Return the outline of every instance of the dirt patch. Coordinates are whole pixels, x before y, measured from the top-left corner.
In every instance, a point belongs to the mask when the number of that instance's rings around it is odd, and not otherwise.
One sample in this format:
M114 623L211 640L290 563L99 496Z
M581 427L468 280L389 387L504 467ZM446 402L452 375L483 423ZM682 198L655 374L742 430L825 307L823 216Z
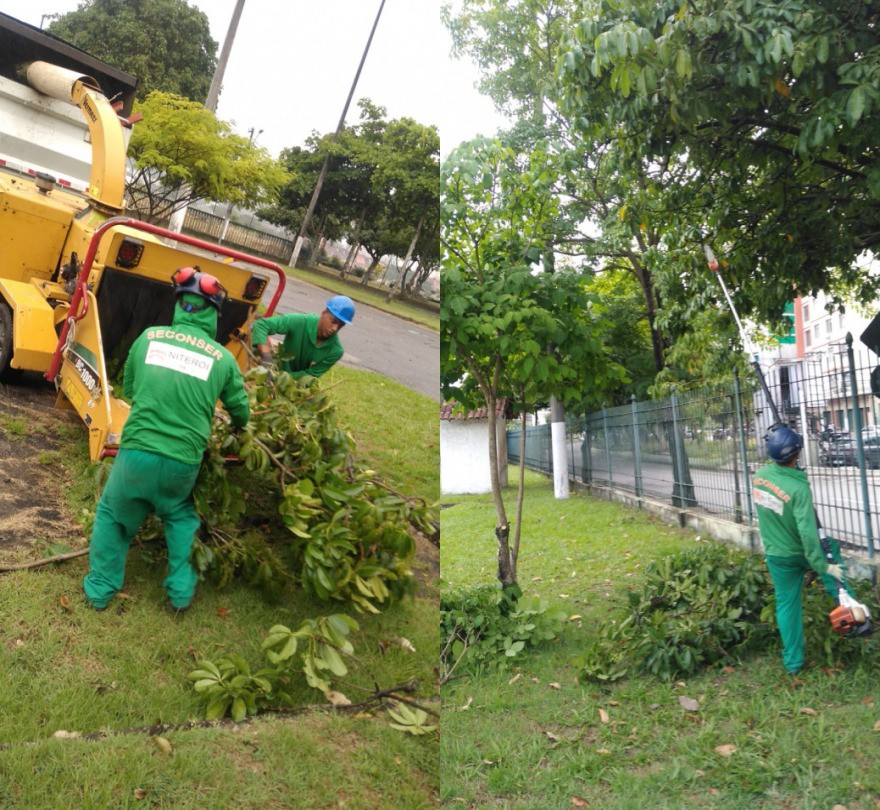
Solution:
M71 484L70 473L65 463L65 454L70 452L71 438L78 429L85 439L87 429L73 411L55 408L56 393L53 386L38 376L23 375L12 383L0 383L0 564L13 564L43 558L46 544L62 543L74 550L86 548L87 540L65 500L65 491ZM414 572L421 587L436 587L440 569L440 550L431 539L415 531L416 561Z
M65 492L70 484L70 475L63 456L69 451L71 431L78 427L85 433L86 429L74 412L56 409L54 387L38 376L23 375L14 382L0 384L0 562L19 562L34 555L29 552L38 544L64 543L74 549L85 548L86 541L65 500Z

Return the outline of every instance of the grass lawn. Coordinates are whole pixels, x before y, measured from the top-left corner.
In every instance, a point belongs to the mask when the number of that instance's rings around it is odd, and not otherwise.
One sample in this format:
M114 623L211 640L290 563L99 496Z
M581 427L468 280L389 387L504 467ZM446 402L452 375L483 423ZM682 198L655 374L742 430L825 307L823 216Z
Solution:
M579 678L578 658L598 619L623 614L628 589L641 589L641 573L651 560L701 543L694 534L663 523L648 514L574 493L566 502L554 500L552 480L529 475L518 579L526 594L540 595L563 606L571 618L560 639L513 661L509 668L453 680L443 687L443 732L441 740L441 800L444 807L639 810L644 808L746 810L754 808L875 810L880 807L880 694L875 671L810 669L796 679L784 674L778 650L711 669L686 681L668 682L639 677L604 686ZM495 575L494 509L488 496L443 499L443 588L492 581ZM682 696L699 701L697 711L681 707Z
M332 292L347 295L356 301L393 314L419 324L435 331L439 331L439 309L421 306L398 298L388 301L388 289L373 285L364 287L357 278L341 279L338 271L323 265L313 268L307 269L285 265L284 269L288 275Z
M191 611L175 617L164 606L164 565L152 545L134 546L130 552L123 595L100 614L87 606L80 586L87 567L86 557L51 566L3 574L0 598L0 808L199 808L436 808L439 794L439 742L437 732L418 737L392 729L387 713L374 703L348 715L314 708L293 715L267 714L243 723L167 729L200 720L204 713L187 677L198 659L238 652L254 666L261 665L260 643L269 627L279 622L295 628L305 619L345 611L361 624L351 638L359 661L336 686L353 704L367 699L375 690L416 680L415 700L437 710L436 661L438 644L436 560L422 558L416 562L417 595L377 616L357 614L342 604L321 603L292 588L273 606L254 589L237 583L224 590L202 583ZM439 476L436 446L411 469L409 452L390 453L390 446L426 439L436 427L436 403L383 379L381 387L366 373L347 369L338 373L340 421L359 438L359 462L371 465L402 489L435 500ZM59 471L58 490L68 494L70 512L76 514L89 493L87 431L81 424L65 441L66 470ZM303 683L293 698L305 708L325 703L322 694ZM391 432L384 416L406 407L407 433ZM369 389L372 398L366 409L354 405ZM157 732L170 743L170 750L156 739ZM406 650L400 639L409 640L416 652ZM22 432L36 429L23 419Z

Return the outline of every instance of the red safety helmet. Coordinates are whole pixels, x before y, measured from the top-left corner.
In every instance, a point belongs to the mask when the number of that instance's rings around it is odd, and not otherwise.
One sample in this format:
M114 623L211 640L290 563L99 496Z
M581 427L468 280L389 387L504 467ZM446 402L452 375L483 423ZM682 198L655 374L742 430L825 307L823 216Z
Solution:
M180 268L171 276L175 289L175 296L179 298L182 294L191 293L200 296L220 311L227 297L227 292L220 282L212 275L203 272L197 266ZM197 311L201 308L186 304L187 311Z

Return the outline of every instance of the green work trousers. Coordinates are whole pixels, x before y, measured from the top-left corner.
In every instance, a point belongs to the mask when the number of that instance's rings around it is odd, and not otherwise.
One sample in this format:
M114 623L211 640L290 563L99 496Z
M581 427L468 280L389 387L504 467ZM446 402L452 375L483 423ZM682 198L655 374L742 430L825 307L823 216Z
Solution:
M97 509L90 544L90 571L84 580L84 590L89 601L95 608L102 609L123 586L126 559L132 539L151 510L160 518L163 524L168 554L168 574L163 584L173 607L179 609L188 607L196 589L197 575L190 561L192 543L200 522L192 501L192 493L200 467L139 450L119 450Z
M782 653L783 663L787 671L792 674L798 673L805 663L805 641L802 598L804 575L811 568L805 557L780 557L767 555L766 561L774 586L777 623L783 647ZM824 573L820 578L825 589L836 600L840 582ZM834 547L834 555L840 563L839 551Z

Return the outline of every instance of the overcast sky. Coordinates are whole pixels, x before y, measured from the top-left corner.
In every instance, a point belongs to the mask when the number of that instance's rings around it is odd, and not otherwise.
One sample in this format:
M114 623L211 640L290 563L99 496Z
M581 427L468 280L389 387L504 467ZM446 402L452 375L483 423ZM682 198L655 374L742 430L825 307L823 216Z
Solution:
M381 0L247 0L240 20L217 109L218 117L231 122L239 134L262 130L256 142L276 156L283 147L302 145L313 130L334 132ZM386 108L391 118L407 117L438 127L444 156L457 143L478 133L493 134L501 122L490 103L472 88L477 75L471 66L450 59L450 38L440 20L440 0L387 0L346 119L349 124L358 121L357 99L365 97ZM45 15L75 11L79 0L0 0L0 11L39 27ZM220 54L231 20L236 0L188 0L207 14Z

